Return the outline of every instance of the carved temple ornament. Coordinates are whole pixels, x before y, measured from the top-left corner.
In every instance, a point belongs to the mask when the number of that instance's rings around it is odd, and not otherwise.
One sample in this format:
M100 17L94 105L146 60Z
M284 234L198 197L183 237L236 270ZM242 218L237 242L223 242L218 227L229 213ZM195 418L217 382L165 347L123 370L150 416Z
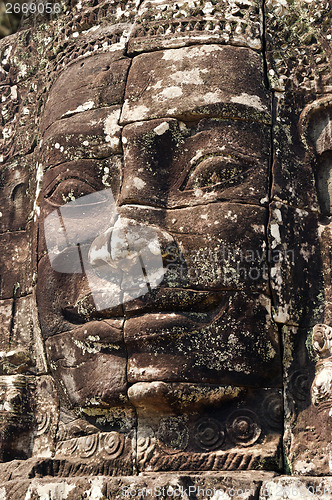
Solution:
M1 395L0 406L1 430L0 478L22 480L33 478L120 477L151 473L219 474L233 482L233 472L258 470L268 474L330 475L331 365L331 210L332 199L330 25L328 1L151 1L62 2L62 13L51 19L28 18L20 31L0 41L2 123L0 244L2 251L0 290Z

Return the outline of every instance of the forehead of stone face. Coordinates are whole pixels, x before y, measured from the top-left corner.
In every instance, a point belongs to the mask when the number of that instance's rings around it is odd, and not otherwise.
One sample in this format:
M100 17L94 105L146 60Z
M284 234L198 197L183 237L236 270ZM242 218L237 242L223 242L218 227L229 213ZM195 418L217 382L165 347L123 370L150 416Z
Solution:
M43 115L42 126L42 132L46 130L51 124L58 120L69 117L74 114L103 107L121 104L123 101L127 74L130 63L130 59L124 57L121 51L114 53L97 54L82 60L77 61L65 69L56 80L50 92Z
M206 45L173 49L140 55L134 58L128 77L125 100L121 117L121 124L161 117L173 117L190 120L208 116L230 117L250 121L270 123L270 97L264 85L263 61L261 55L248 48L212 45Z

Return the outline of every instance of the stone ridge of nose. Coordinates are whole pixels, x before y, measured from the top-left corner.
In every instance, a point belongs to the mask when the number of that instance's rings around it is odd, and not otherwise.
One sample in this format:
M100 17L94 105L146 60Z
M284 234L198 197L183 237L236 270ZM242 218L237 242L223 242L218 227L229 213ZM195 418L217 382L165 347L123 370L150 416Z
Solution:
M119 205L137 203L163 207L166 206L170 188L174 174L174 156L182 136L177 119L163 119L151 120L127 125L123 131L124 153L124 176L119 201Z
M124 265L127 270L138 262L137 261L142 253L149 253L153 256L161 256L161 250L160 246L163 241L169 243L174 240L171 235L164 230L124 217L119 216L115 222L114 225L98 236L92 243L89 252L89 263L93 266L107 264L115 268L122 269Z

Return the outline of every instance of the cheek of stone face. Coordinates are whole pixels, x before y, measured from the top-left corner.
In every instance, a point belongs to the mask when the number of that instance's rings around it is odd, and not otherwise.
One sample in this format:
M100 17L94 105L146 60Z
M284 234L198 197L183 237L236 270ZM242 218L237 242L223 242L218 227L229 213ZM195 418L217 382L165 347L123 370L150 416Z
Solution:
M205 206L199 206L173 210L165 212L161 210L152 210L146 207L137 207L125 206L121 207L121 213L125 216L132 219L144 220L146 224L163 229L172 238L161 247L163 255L165 275L159 286L163 289L173 288L180 289L210 290L233 289L267 292L268 281L267 272L267 256L265 240L267 213L266 209L262 207L229 203L213 203Z
M46 342L46 350L53 375L59 382L70 401L76 407L93 407L97 405L106 407L119 403L123 403L126 398L126 390L127 386L126 379L126 352L122 339L122 320L106 321L93 321L69 331L50 337Z
M52 373L73 405L81 407L88 407L92 405L107 406L123 402L126 395L126 351L123 341L122 324L123 320L113 317L122 315L121 307L97 312L87 279L83 274L75 273L71 274L58 273L51 268L48 256L44 256L39 263L39 285L37 291L37 297L42 333L45 340L46 352ZM112 318L103 320L103 317Z
M39 261L38 268L39 277L37 287L39 313L44 337L70 329L79 322L84 322L94 318L90 315L95 311L90 288L81 266L82 252L87 255L90 244L98 234L111 225L121 181L122 161L121 157L116 155L104 160L87 160L83 159L64 163L48 170L44 173L38 244ZM52 252L59 250L53 246L60 245L61 251L51 263ZM48 224L49 217L58 224ZM81 248L81 258L77 247L78 243ZM87 204L92 196L94 204ZM46 242L46 234L48 230L49 243ZM77 204L77 208L69 209L73 204ZM63 217L59 218L62 209ZM100 288L106 283L100 283ZM64 241L69 245L63 246ZM108 192L111 197L108 201ZM61 220L65 227L61 226ZM65 234L61 229L65 229Z

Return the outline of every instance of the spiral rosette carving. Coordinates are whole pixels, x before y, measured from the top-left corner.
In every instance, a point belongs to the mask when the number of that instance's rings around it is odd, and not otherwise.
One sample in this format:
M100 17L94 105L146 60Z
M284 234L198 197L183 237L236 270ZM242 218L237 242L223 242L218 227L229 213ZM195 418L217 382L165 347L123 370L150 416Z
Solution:
M155 441L150 437L144 436L146 437L139 437L137 440L137 462L143 466L152 456L155 449Z
M271 393L265 397L263 402L262 409L262 413L267 419L269 424L273 429L280 430L283 424L283 403L281 394Z
M261 434L261 428L258 422L258 418L256 414L250 410L244 410L240 409L233 412L229 417L227 421L226 426L227 432L229 437L234 444L244 446L250 446L254 444L259 438Z
M203 418L197 422L194 432L194 438L196 442L201 449L209 451L214 450L220 448L224 441L225 435L224 431L220 427L219 422L214 419L210 418Z
M81 458L86 458L90 457L95 454L96 451L98 446L99 440L98 434L94 434L81 438L78 439L78 450Z
M116 458L120 456L122 454L124 446L124 436L120 434L117 432L109 432L104 436L103 445L104 450L109 457L112 458Z
M310 387L309 378L307 373L301 370L297 370L291 375L290 380L290 391L295 400L295 401L304 402L307 400L310 394Z
M78 440L79 439L75 438L62 442L58 443L56 453L58 455L73 456L75 453L78 447Z
M171 417L163 419L160 423L160 426L156 437L160 440L160 444L162 448L166 453L171 454L175 454L185 450L188 444L189 438L189 432L187 426L181 417Z
M48 430L50 426L51 422L51 417L50 413L48 411L44 412L40 412L40 413L36 415L36 419L37 425L36 435L39 436L46 433Z

